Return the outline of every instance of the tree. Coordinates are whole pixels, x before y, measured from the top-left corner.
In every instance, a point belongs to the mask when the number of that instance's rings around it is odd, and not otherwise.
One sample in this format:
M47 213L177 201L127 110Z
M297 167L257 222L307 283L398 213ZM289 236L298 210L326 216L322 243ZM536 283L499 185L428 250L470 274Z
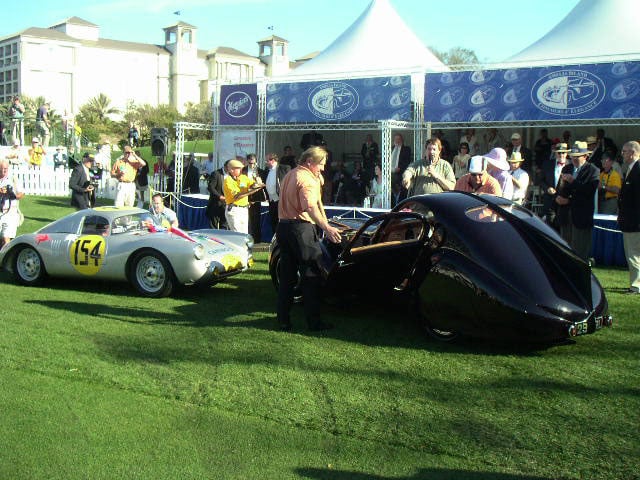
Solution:
M461 70L468 69L468 67L479 64L479 60L475 52L471 49L460 47L454 47L447 51L440 51L430 46L430 49L434 55L446 65L448 65L453 70Z
M79 121L85 124L93 125L99 123L104 123L110 121L109 115L120 113L118 109L111 107L111 101L105 94L101 93L87 102L87 103L80 107L78 117Z
M164 127L168 128L170 137L175 136L175 128L174 124L182 119L180 114L175 107L165 104L159 105L156 107L147 104L135 107L136 113L130 117L137 123L141 139L144 145L150 136L151 128L156 127ZM128 124L127 129L128 132Z
M195 103L188 102L186 105L186 110L183 116L183 121L191 123L210 124L212 123L213 117L212 107L210 102L203 102L195 104ZM185 130L185 136L187 140L193 140L210 139L211 137L210 131L206 130Z

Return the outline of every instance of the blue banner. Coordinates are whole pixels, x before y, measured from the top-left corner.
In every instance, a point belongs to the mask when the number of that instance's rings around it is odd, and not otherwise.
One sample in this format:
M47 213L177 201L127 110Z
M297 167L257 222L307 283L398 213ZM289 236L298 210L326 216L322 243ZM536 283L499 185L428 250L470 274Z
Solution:
M618 62L571 66L557 66L530 68L467 71L427 74L425 84L425 121L453 123L508 122L518 121L640 118L640 62Z
M267 88L266 108L267 123L319 123L390 120L411 121L411 82L409 76L395 76L360 79L312 82L270 84Z
M221 87L220 114L220 125L255 125L257 122L257 84L242 84L240 85L224 85Z

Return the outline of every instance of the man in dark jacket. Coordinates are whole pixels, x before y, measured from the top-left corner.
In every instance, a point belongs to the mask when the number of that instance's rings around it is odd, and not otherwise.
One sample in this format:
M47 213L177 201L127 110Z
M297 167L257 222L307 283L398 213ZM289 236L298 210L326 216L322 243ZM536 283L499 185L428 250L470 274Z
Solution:
M640 143L633 140L624 144L621 152L627 169L619 196L618 223L623 234L624 249L629 269L630 285L627 293L636 295L640 293L640 161Z
M562 169L560 183L556 203L561 206L569 206L568 213L570 217L566 224L561 224L560 234L582 259L588 262L592 241L593 218L595 207L595 196L599 183L599 171L597 167L587 161L590 152L587 147L586 142L576 141L573 146L569 155L571 162Z
M556 221L556 214L558 205L555 202L557 191L557 187L561 177L561 172L567 162L567 153L571 151L566 143L557 143L554 150L555 156L555 160L549 160L542 163L542 172L540 186L543 193L543 217L548 224L559 231L559 227Z
M206 213L212 228L217 229L227 229L227 224L225 214L225 199L223 190L224 174L224 167L213 171L209 176L207 188L209 193L209 198L206 210Z
M261 221L261 202L266 201L266 194L263 188L248 196L249 198L249 232L257 243L262 242ZM263 170L258 167L257 162L256 154L249 154L247 157L247 165L242 169L242 173L258 184L262 183Z
M72 172L69 183L69 187L71 190L71 206L74 206L78 210L90 208L90 194L94 188L90 182L90 174L89 169L92 165L94 158L87 153L85 153L80 164L76 165Z
M278 221L278 208L280 189L280 185L284 177L292 168L288 165L282 164L278 162L278 155L274 153L267 154L266 164L267 168L262 171L262 180L266 187L265 191L268 197L269 205L269 211L270 221L272 229L272 233L275 233Z

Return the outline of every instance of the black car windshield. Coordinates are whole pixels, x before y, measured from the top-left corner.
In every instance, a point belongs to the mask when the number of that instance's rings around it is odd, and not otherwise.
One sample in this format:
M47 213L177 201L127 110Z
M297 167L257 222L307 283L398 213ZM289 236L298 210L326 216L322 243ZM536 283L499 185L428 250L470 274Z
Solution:
M158 229L163 228L154 221L153 216L147 212L137 213L120 216L113 220L112 225L112 235L122 234L127 232L146 231L150 231L150 229Z
M493 223L505 221L504 215L499 210L495 210L491 207L487 205L480 206L471 208L465 211L465 215L470 219L477 222L486 223ZM507 205L502 205L503 209L522 219L528 219L532 217L532 213L516 204L511 204Z

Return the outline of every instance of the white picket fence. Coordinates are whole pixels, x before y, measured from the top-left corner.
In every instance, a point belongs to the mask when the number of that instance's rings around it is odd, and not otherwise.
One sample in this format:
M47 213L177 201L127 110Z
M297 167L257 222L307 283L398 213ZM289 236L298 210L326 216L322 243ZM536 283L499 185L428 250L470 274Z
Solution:
M12 166L10 175L14 175L19 186L25 194L39 196L70 196L69 181L71 170L64 168L59 168L55 169L49 166L35 167L30 167L27 165ZM99 182L95 195L99 198L104 198L115 199L117 183L116 179L110 177L109 172L103 170L103 175ZM157 192L159 179L149 174L148 181L148 186ZM204 180L200 180L200 193L207 194L207 182ZM147 202L149 194L145 195Z
M24 193L28 195L45 196L70 196L69 181L71 170L64 168L54 169L48 166L40 167L29 167L28 165L12 166L10 174L15 176L17 182ZM109 178L108 172L103 174L96 191L96 196L100 198L115 198L117 180Z

